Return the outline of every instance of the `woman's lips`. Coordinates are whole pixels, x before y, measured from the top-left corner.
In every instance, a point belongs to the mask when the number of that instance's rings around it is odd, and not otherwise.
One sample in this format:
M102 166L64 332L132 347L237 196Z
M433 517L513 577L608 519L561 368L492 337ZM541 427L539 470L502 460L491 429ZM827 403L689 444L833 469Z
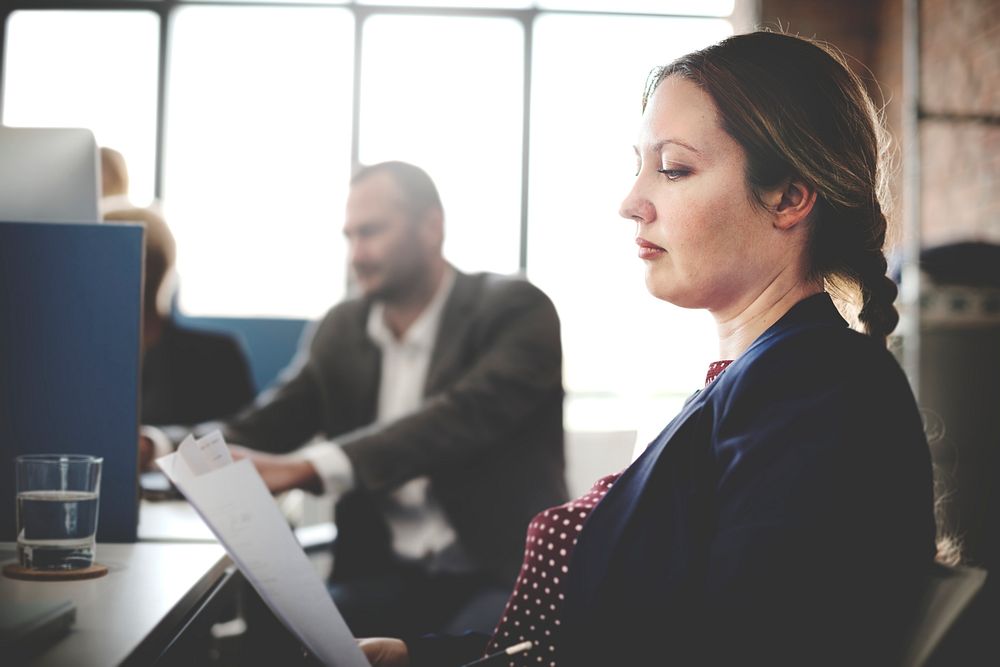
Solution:
M664 248L649 242L638 236L635 241L638 246L638 255L640 259L652 259L666 252Z

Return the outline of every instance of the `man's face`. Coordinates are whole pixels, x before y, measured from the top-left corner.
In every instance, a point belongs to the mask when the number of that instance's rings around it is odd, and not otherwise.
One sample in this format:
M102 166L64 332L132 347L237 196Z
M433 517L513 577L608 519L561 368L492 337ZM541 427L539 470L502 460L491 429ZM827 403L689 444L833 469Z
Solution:
M403 196L390 173L375 173L351 187L346 206L346 219L343 229L349 248L349 260L363 295L386 301L403 298L411 287L418 283L430 266L430 251L425 234L421 232L425 222L406 209Z

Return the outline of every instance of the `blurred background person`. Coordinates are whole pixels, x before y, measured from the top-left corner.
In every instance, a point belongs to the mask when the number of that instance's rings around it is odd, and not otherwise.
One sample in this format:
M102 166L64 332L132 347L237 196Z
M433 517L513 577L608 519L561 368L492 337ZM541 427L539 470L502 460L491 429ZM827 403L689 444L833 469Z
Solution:
M175 322L172 313L175 282L173 278L176 255L175 241L163 218L154 209L133 206L128 197L128 173L122 154L103 146L100 150L102 182L101 208L103 219L108 222L131 222L144 226L144 269L142 337L141 422L147 425L165 425L197 422L229 416L250 402L255 394L248 363L239 343L228 335L184 327Z
M236 457L250 456L271 492L278 493L294 488L327 493L335 504L336 538L330 591L355 634L419 633L454 627L493 628L519 569L524 528L536 511L567 498L564 476L562 354L558 314L546 294L522 278L456 270L443 256L444 211L436 185L425 171L406 162L389 161L362 168L351 178L343 230L359 295L334 305L305 340L282 382L221 428ZM217 427L210 424L194 428L198 434ZM183 435L172 429L169 436L176 444Z
M129 194L129 176L126 162L123 155L118 151L109 147L101 146L99 150L101 181L101 193L100 208L102 213L119 210L148 210L158 214L159 210L155 204L148 207L139 207L132 203Z

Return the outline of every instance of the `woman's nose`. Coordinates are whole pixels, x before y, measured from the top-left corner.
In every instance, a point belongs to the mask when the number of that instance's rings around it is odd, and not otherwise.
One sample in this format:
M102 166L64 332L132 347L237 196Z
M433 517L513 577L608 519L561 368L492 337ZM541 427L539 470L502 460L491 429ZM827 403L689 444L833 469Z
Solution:
M655 209L650 201L638 192L638 182L622 202L620 206L619 213L621 217L641 223L651 223L655 218Z

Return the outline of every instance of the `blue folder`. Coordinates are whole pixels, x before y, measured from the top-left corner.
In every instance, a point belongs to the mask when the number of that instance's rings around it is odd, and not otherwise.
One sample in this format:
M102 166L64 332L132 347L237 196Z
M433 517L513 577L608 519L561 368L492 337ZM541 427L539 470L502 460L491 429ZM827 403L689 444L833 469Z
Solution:
M99 508L98 541L131 542L136 540L138 518L137 443L138 429L143 243L143 227L130 225L21 223L0 221L0 541L15 540L15 456L25 453L73 453L98 455L104 458Z

